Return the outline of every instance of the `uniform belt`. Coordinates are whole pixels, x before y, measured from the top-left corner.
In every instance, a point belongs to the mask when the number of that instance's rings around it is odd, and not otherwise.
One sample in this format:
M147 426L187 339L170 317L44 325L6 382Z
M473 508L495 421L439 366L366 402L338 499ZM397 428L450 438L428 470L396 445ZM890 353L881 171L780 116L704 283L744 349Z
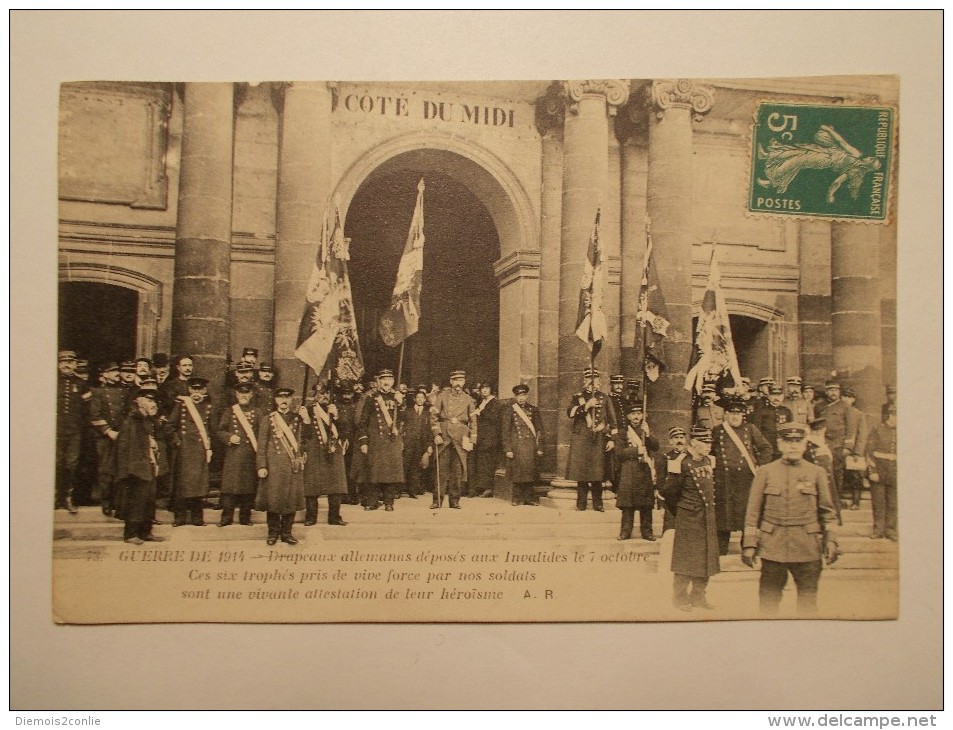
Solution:
M776 526L786 527L793 526L805 526L817 524L817 520L809 518L796 518L791 521L779 518L775 518L771 520L764 519L763 522Z
M897 458L896 454L877 451L872 451L872 456L879 459L890 460L896 460Z

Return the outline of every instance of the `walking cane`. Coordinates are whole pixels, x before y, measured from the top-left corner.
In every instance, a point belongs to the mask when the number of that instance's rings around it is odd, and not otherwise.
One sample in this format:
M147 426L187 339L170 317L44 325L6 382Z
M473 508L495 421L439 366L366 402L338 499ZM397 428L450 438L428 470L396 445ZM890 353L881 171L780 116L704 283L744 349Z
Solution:
M440 454L439 447L435 442L435 465L436 473L435 496L435 503L439 509L442 507L442 501L441 486L439 462L440 460Z

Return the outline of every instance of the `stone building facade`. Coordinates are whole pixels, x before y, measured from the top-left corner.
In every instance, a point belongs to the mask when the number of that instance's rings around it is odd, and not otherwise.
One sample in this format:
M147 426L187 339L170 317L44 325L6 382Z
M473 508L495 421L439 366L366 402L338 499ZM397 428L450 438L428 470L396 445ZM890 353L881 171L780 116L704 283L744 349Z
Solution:
M420 177L425 179L425 249L421 331L407 342L403 369L407 383L442 381L456 366L496 383L504 395L518 382L528 382L545 418L548 470L559 475L565 462L569 424L564 411L589 357L574 333L582 272L596 208L601 208L601 238L609 264L606 302L610 335L595 365L603 372L637 375L635 307L641 278L647 221L651 222L655 259L672 326L666 348L667 370L649 388L649 419L657 433L690 418L690 396L682 385L691 350L693 318L700 309L713 242L717 242L727 303L743 375L800 376L820 385L836 370L858 389L859 405L878 419L886 383L895 382L896 226L747 215L745 208L754 106L761 98L823 103L896 104L896 79L847 77L767 81L682 79L415 83L289 82L241 83L69 83L61 88L59 156L60 345L78 348L93 360L164 352L193 354L197 372L213 379L248 345L276 364L282 382L298 388L304 368L293 356L309 277L328 201L340 201L351 246L350 272L361 341L369 372L398 362L376 335L376 320L389 300Z

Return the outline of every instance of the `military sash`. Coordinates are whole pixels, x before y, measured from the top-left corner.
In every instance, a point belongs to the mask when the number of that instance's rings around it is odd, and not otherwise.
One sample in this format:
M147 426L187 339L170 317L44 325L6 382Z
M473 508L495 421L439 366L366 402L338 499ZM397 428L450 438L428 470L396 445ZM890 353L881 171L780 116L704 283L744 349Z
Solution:
M656 479L656 472L653 460L649 457L647 449L644 443L636 430L630 425L627 430L628 442L638 447L642 462L646 464L649 468L653 484Z
M525 411L517 404L512 405L513 410L527 426L535 438L537 437L537 433L531 419Z
M398 434L394 420L391 416L390 412L385 400L383 399L382 395L378 394L375 399L384 417L386 423L391 432L395 436Z
M300 472L304 465L306 455L299 454L299 444L294 434L285 421L277 411L270 413L273 426L281 443L285 447L292 465L292 472L296 473Z
M232 410L239 424L243 430L251 445L254 451L257 453L257 440L250 423L247 418L244 412L237 403L232 406Z
M749 452L732 426L726 421L722 423L722 425L736 447L742 455L746 462L753 475L757 468Z
M328 414L319 403L314 403L315 422L319 430L322 440L327 446L329 451L333 453L335 450L335 442L339 436L336 427ZM329 430L330 432L330 440L329 437Z
M158 460L159 449L158 442L150 433L148 436L149 447L148 452L148 456L153 472L154 476L158 476L159 469Z
M179 400L184 404L199 434L204 446L206 453L206 460L208 464L211 460L212 452L210 439L204 422L200 415L192 398L188 396L179 396Z

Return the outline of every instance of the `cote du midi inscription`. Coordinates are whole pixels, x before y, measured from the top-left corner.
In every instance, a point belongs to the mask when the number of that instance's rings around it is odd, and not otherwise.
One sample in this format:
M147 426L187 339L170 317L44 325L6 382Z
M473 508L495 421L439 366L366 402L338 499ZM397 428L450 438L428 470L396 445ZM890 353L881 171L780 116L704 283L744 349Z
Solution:
M477 103L469 103L458 101L409 98L404 96L354 92L344 94L339 103L339 108L348 114L390 118L401 117L418 119L426 121L433 120L449 123L467 124L472 126L513 128L515 120L515 109Z

